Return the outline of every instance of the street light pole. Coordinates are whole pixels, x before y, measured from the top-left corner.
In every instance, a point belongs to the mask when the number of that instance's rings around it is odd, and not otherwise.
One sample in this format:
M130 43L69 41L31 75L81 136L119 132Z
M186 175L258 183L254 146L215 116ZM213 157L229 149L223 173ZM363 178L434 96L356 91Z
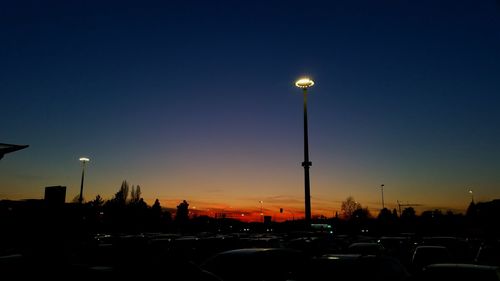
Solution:
M261 199L259 202L261 206L261 210L260 215L262 218L262 222L264 222L264 218L263 207L263 202Z
M472 188L469 188L469 191L468 191L471 196L471 203L474 203L473 191Z
M310 190L310 182L309 169L312 163L309 159L308 136L308 129L307 106L307 88L314 86L314 81L308 78L303 78L296 81L295 85L303 90L303 97L304 119L304 162L301 163L304 168L305 178L304 176L305 196L305 219L306 227L309 228L311 224L311 213Z
M383 190L385 185L383 184L381 184L381 189L382 203L382 209L385 209L384 200L384 194Z
M85 169L86 163L90 161L90 159L85 157L81 157L79 160L81 163L82 161L82 172L81 181L80 192L78 200L79 204L82 204L83 202L83 189L84 179Z

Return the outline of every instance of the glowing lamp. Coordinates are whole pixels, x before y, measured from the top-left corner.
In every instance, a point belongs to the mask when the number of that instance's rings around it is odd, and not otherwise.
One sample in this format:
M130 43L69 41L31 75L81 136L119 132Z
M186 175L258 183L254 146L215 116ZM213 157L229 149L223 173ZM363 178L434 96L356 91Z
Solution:
M301 88L308 88L313 86L314 85L314 81L312 79L305 77L307 78L302 78L298 80L295 82L295 86Z
M90 160L90 159L85 157L81 157L80 159L79 157L79 161L84 162L89 162Z

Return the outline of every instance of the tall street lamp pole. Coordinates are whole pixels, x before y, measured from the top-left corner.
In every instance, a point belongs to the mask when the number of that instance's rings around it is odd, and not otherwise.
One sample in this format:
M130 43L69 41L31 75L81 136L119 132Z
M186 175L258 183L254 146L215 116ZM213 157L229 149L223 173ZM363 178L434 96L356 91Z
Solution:
M264 218L263 207L263 202L261 199L259 202L261 206L261 210L260 215L262 219L262 222L264 222Z
M385 209L384 200L384 194L383 190L385 185L383 184L381 184L381 189L382 203L382 209Z
M474 203L473 191L472 188L469 188L469 191L468 191L471 196L471 202Z
M90 161L90 159L85 157L83 157L79 158L79 161L82 162L82 172L81 181L80 192L78 200L79 204L82 204L83 202L83 189L84 179L85 169L86 163Z
M314 86L314 81L309 78L302 78L295 82L295 85L303 90L303 96L304 118L304 162L301 163L304 168L305 175L304 179L305 191L305 219L306 227L310 227L311 223L311 213L310 190L310 182L309 169L312 163L309 159L308 138L308 131L307 108L307 88Z

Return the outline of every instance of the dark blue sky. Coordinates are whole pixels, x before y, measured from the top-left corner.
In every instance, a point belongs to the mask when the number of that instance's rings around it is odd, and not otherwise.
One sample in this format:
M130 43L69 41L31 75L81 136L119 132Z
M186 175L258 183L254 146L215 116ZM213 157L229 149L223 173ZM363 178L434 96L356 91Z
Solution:
M79 191L79 155L89 155L88 199L100 194L110 198L124 179L142 186L146 199L192 199L202 204L227 202L231 205L244 207L264 198L268 202L277 197L292 199L302 197L302 119L300 91L293 86L294 79L308 74L318 83L310 90L309 109L313 211L315 204L327 212L339 207L339 201L351 194L365 205L377 207L379 198L377 186L385 182L388 202L407 200L438 207L465 208L468 186L472 186L479 197L487 200L500 197L499 157L500 129L500 13L496 1L389 1L340 1L8 1L0 4L0 92L3 105L0 120L1 142L30 144L30 148L5 157L0 163L0 194L2 198L40 197L45 185L67 185L70 198Z

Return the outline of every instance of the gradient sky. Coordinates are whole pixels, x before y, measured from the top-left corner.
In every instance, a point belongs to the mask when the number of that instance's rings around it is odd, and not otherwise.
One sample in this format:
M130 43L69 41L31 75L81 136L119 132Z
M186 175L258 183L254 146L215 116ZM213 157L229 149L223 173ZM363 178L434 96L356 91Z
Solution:
M500 8L495 0L454 0L374 1L370 0L312 1L83 1L1 1L0 6L0 91L2 108L0 112L0 142L31 145L26 149L6 155L0 162L0 199L43 198L44 186L67 185L67 201L78 195L81 175L80 155L91 157L85 180L84 198L91 199L98 194L109 199L119 189L122 179L141 187L144 199L151 204L158 197L165 207L175 207L183 198L199 209L260 211L260 199L267 214L275 214L281 207L299 217L303 209L303 130L301 91L292 84L301 75L310 75L317 83L309 92L309 134L311 166L312 213L332 216L346 197L351 196L375 213L381 207L380 185L385 184L385 203L393 209L398 201L423 204L422 209L444 208L463 212L470 200L467 188L472 187L476 202L500 198Z

